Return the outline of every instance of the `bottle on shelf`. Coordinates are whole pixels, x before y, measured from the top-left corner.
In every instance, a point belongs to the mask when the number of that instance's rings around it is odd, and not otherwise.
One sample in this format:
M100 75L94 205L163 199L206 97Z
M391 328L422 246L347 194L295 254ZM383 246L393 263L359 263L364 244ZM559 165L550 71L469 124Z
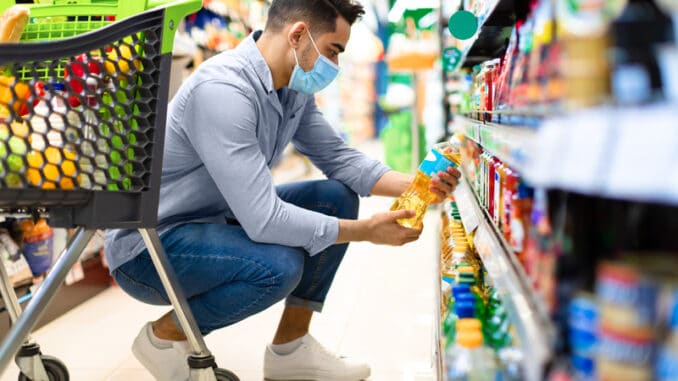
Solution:
M659 351L657 362L655 368L655 379L658 381L668 381L678 379L678 290L674 290L671 296L668 327L669 325L669 333L662 346Z
M527 185L520 181L520 177L514 173L513 179L516 181L517 188L516 192L512 194L510 213L511 213L510 226L509 244L525 269L526 264L524 255L527 236L529 229L532 200L531 190Z
M491 156L488 162L487 193L486 198L486 202L484 206L491 216L494 209L494 204L495 184L494 186L496 169L498 160Z
M507 167L504 185L503 196L503 209L501 225L502 227L502 232L507 243L511 243L511 232L512 204L514 195L517 193L518 174Z
M480 321L476 319L472 319L462 322L461 320L457 322L457 327L456 344L448 348L445 355L446 365L446 373L448 381L464 381L468 380L483 381L492 381L496 380L499 371L495 353L489 348L483 345L483 338Z
M662 81L657 58L658 47L662 44L670 42L673 38L672 19L661 11L653 0L629 0L620 15L612 22L611 29L614 45L611 50L612 61L611 80L612 93L617 103L626 105L648 103L662 98Z
M499 228L500 232L502 228L502 217L504 208L503 199L503 193L507 167L506 164L498 160L498 165L495 170L495 195L494 208L492 212L495 224Z
M412 218L399 220L400 225L410 228L417 228L421 227L424 215L427 208L437 197L429 189L432 178L436 176L440 171L445 172L450 167L459 167L461 161L460 152L458 144L448 143L441 143L434 146L422 162L412 183L402 195L392 205L391 210L413 210L417 213Z

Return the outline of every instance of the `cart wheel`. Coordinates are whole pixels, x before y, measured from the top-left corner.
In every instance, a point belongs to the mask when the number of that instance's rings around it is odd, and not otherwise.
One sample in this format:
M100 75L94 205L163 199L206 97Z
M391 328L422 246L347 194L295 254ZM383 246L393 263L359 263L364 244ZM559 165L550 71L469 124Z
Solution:
M67 369L63 362L58 359L54 357L45 355L40 355L45 369L48 376L49 381L69 381L69 374ZM20 381L31 381L27 376L20 372L18 379Z
M220 368L215 368L214 371L217 381L240 381L240 380L237 375L236 375L232 372L228 370Z

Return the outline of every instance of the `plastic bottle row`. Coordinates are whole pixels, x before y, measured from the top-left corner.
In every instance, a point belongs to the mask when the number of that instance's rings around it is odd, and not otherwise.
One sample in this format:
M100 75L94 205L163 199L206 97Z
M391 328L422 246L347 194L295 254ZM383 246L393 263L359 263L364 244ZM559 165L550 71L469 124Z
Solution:
M494 289L473 246L471 237L466 236L455 201L448 201L443 216L441 264L442 298L441 302L443 342L445 353L444 361L447 380L522 380L520 351L514 345L512 329L507 313L502 304L498 291Z

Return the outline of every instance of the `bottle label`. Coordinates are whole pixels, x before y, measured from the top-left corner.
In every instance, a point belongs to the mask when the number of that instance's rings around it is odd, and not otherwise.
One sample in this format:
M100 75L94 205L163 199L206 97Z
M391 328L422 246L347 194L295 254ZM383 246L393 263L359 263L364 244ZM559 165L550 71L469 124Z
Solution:
M633 323L640 325L650 325L657 320L657 303L659 295L659 285L651 279L644 276L635 268L627 268L609 264L602 267L598 277L598 281L596 285L596 293L600 301L605 304L632 311Z
M456 167L457 165L445 156L439 151L435 149L431 149L427 155L420 165L419 170L428 176L432 177L439 172L446 172L449 167Z
M637 338L625 337L620 334L611 334L604 330L601 330L596 352L602 358L612 361L644 366L650 365L655 353L656 349L654 340L650 337L644 338Z
M524 229L522 223L519 219L515 218L510 218L510 233L511 231L510 239L510 243L513 250L517 253L522 253L524 246L524 240L525 236Z
M494 188L494 196L493 194L494 200L493 209L492 211L495 222L499 222L500 217L499 213L500 193L500 184L501 186L500 173L497 171L495 171Z

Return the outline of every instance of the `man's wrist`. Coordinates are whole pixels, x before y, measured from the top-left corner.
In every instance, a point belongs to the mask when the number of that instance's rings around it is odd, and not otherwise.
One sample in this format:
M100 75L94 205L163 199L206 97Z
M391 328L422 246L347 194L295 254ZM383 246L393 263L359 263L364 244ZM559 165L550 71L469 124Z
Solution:
M355 220L339 219L339 232L338 236L337 243L343 243L352 242L365 241L369 240L369 225L368 220Z

